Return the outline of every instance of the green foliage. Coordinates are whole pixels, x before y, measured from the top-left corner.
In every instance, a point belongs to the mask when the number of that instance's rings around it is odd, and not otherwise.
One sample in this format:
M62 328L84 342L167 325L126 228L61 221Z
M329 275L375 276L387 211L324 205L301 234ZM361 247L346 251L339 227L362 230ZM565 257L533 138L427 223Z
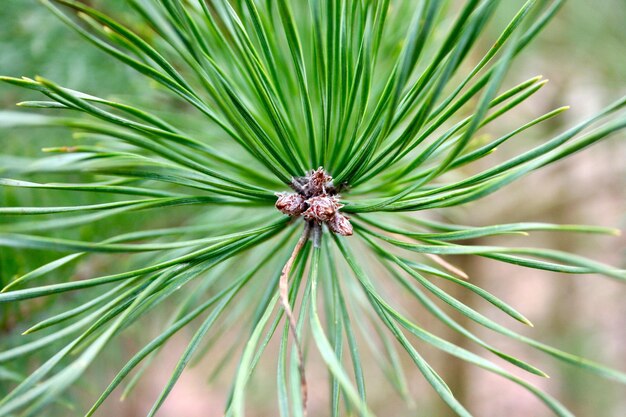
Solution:
M10 306L67 293L79 294L69 306L31 325L24 338L0 354L0 376L17 383L0 402L0 415L34 415L74 383L117 337L160 310L168 310L162 329L123 366L86 415L91 415L135 369L123 395L127 395L159 352L182 328L196 329L171 376L147 415L155 415L194 356L208 353L229 323L242 320L250 328L238 342L243 347L224 414L241 417L245 410L246 387L269 342L282 327L277 375L278 402L281 415L301 415L305 410L295 349L289 352L289 333L277 288L281 273L299 237L304 221L281 215L274 207L275 193L287 189L292 179L322 165L334 178L356 233L351 237L336 236L325 228L297 254L291 274L290 305L299 304L296 331L300 340L312 339L330 373L331 415L341 415L342 405L359 415L373 415L367 404L360 341L386 354L377 356L402 396L407 396L403 370L398 364L396 348L401 347L442 400L461 417L471 415L411 341L410 335L442 351L508 379L529 391L559 416L572 415L560 402L502 366L501 360L535 376L547 376L542 370L489 344L446 313L433 299L438 299L473 322L599 376L626 384L624 373L552 347L512 330L459 301L436 284L438 278L450 281L483 298L512 319L533 326L524 315L498 297L465 280L462 272L431 261L445 255L474 255L525 267L572 274L599 274L626 282L626 271L558 250L473 244L474 239L533 231L616 234L616 230L591 226L522 223L472 227L425 220L418 211L450 208L473 202L534 171L561 160L626 128L625 97L558 135L506 161L463 178L459 169L489 156L498 146L568 109L562 106L539 116L486 143L480 140L481 131L516 109L546 84L539 76L508 86L507 72L563 3L528 0L500 31L500 35L486 51L479 44L499 1L471 0L460 6L437 0L307 1L127 0L135 15L125 12L117 19L74 0L41 0L43 5L86 40L151 81L124 102L79 92L42 77L1 79L47 98L20 102L28 110L0 112L0 127L74 131L73 144L44 148L47 155L2 165L0 185L16 194L30 190L47 197L28 206L7 198L0 208L0 245L30 255L40 251L65 253L12 280L4 277L0 303ZM483 357L425 330L388 295L397 287L416 299L436 318L486 351ZM78 280L69 278L72 265L95 254L107 255L111 266L101 274ZM46 349L57 351L26 377L7 365ZM468 66L469 56L479 54L478 64ZM351 367L343 362L343 349L350 355Z

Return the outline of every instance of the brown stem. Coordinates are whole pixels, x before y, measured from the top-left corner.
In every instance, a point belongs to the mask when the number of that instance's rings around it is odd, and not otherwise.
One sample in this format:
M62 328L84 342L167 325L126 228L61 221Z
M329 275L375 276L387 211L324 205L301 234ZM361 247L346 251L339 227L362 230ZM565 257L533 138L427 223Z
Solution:
M288 284L289 273L297 256L304 246L309 237L311 229L310 223L306 222L305 228L290 257L287 261L282 270L279 282L279 297L288 320L290 331L293 336L298 355L298 365L300 376L300 380L303 410L303 415L306 417L307 413L307 398L308 396L302 348L298 338L297 332L296 321L289 303L288 296L289 289Z

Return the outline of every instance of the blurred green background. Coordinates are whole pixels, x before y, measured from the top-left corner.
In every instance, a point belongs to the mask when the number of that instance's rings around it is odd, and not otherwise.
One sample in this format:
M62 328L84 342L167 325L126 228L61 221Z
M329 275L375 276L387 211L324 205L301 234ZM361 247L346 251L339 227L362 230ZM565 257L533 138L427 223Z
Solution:
M541 74L551 82L500 127L526 121L536 115L562 105L572 105L570 112L533 130L493 155L486 163L494 163L529 145L527 141L538 141L596 111L626 93L626 0L570 0L540 37L516 62L508 79L516 82ZM477 283L514 305L535 323L535 329L515 329L558 347L626 370L626 287L599 277L565 277L471 258L458 263ZM626 139L622 134L566 161L535 174L474 205L453 214L458 222L479 225L521 221L550 221L564 223L589 223L625 229ZM86 43L34 0L3 0L0 10L0 74L15 76L43 76L74 89L131 102L149 103L159 99L158 93L136 94L149 84L130 70ZM511 343L465 322L478 335L535 363L553 377L549 380L530 380L562 400L578 416L626 417L626 389L557 363L526 348ZM551 415L540 403L516 386L425 348L426 354L463 403L478 416L539 417ZM159 415L178 417L219 415L227 390L227 377L209 388L202 363L186 373ZM373 374L369 382L370 400L381 415L449 416L450 412L438 401L407 361L416 407L408 411L379 375ZM35 155L41 147L72 144L71 133L61 130L0 130L0 169ZM572 237L539 233L529 238L535 244L574 252L625 267L626 241L622 238ZM144 414L168 370L158 370L141 385L135 396L120 404L110 400L98 415L135 416ZM98 388L110 379L109 361L118 364L117 353L112 351L104 361L83 378L90 382L76 391L69 402L85 402L72 411L61 405L58 409L58 416L79 415L97 396ZM0 250L0 279L5 282L55 257L50 253ZM51 306L44 304L24 308L2 306L0 313L0 339L15 340L19 319ZM46 205L45 194L13 193L0 188L0 205ZM0 84L0 108L11 109L15 103L37 96L15 87ZM497 30L523 2L505 0L493 23L493 33L484 39L494 40ZM123 16L128 20L135 18L121 0L95 0L88 2ZM445 289L472 306L487 308L468 295L453 287ZM440 334L463 346L467 342L439 327ZM508 236L501 243L527 245L531 242ZM323 372L313 373L311 384L325 384ZM311 416L325 415L326 407L312 405ZM271 415L261 403L255 415ZM123 222L96 226L124 228ZM126 337L121 346L133 346L132 337ZM272 367L262 367L273 383ZM7 387L6 381L0 380L0 396ZM251 400L263 401L263 396L252 394ZM323 402L326 392L313 396ZM164 359L176 360L176 351ZM89 268L107 268L104 264Z

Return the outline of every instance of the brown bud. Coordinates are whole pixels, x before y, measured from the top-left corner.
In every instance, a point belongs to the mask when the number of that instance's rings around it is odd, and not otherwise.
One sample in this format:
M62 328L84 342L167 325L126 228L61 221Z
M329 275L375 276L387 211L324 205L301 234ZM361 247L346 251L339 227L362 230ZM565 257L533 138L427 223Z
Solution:
M275 207L283 213L292 216L297 216L301 214L306 210L307 206L304 199L301 195L294 193L276 193L278 199L275 204Z
M319 222L325 222L331 220L341 205L337 201L335 197L327 196L314 196L305 201L309 206L303 215L309 220L315 220Z
M343 236L351 236L353 233L353 228L350 222L348 217L343 215L337 212L336 214L327 224L330 230L335 233L339 234Z
M331 185L332 177L326 173L326 171L321 167L316 170L310 171L306 178L308 179L308 192L312 195L326 194L326 188Z

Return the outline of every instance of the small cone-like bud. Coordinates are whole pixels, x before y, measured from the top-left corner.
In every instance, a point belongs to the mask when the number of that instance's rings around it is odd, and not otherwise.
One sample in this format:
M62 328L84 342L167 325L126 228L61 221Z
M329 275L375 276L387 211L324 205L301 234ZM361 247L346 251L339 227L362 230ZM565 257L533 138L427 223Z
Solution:
M299 194L293 193L276 193L278 199L275 204L275 207L283 213L292 216L298 216L304 212L307 208L304 197Z
M331 220L335 215L340 205L337 203L336 198L328 196L314 196L305 201L309 206L303 215L309 220L314 220L320 222L325 222Z
M353 233L353 228L350 222L348 217L343 215L337 212L336 214L327 224L330 230L335 233L339 234L343 236L351 236Z
M326 189L330 184L332 177L326 173L326 171L321 167L316 170L311 171L307 176L308 180L308 192L312 195L318 195L326 193Z
M309 170L304 177L293 177L290 186L296 193L275 193L278 198L275 204L276 208L283 213L293 217L302 216L308 221L318 226L315 230L321 231L319 225L326 223L332 232L345 236L353 235L353 228L348 218L338 211L344 206L339 203L338 190L334 187L333 178L321 167L316 170Z

